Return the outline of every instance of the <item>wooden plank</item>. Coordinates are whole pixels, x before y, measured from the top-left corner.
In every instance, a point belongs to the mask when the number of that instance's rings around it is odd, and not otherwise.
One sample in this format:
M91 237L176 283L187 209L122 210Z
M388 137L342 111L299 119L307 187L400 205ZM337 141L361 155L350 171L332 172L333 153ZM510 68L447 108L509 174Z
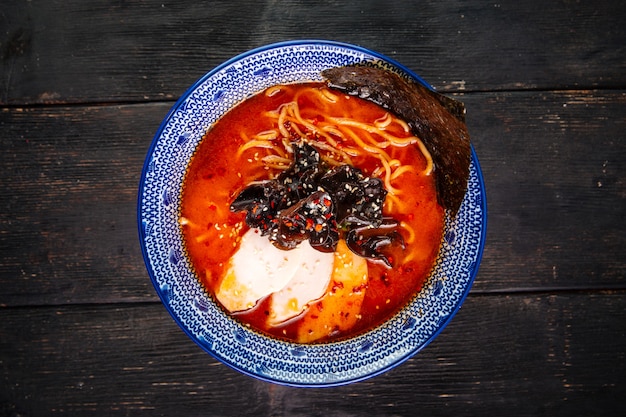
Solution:
M626 260L622 254L626 243L626 184L626 143L621 140L625 126L626 92L572 91L556 93L512 93L468 94L461 97L467 104L469 129L485 175L489 216L487 242L483 262L473 290L479 292L560 289L616 289L625 287ZM158 300L143 265L136 232L136 194L143 161L153 135L170 106L164 103L122 106L17 108L0 111L0 165L0 232L0 305L27 305Z
M549 2L534 0L410 2L392 1L329 2L313 6L307 1L214 1L208 4L191 1L167 2L152 0L125 2L91 1L88 5L82 0L55 1L37 0L26 2L15 0L3 3L0 19L3 28L0 32L0 104L133 101L175 99L202 75L229 58L252 48L279 41L306 38L330 39L358 44L394 58L420 74L438 88L451 91L565 88L623 88L626 84L626 26L622 23L626 12L626 2Z
M151 140L161 121L169 109L169 103L138 106L82 107L32 109L13 109L0 113L2 144L0 187L3 195L0 214L2 259L0 263L0 275L3 286L0 304L24 304L82 302L114 302L122 300L157 300L145 269L139 245L136 218L137 189L144 159Z
M626 145L622 139L625 126L626 93L622 91L604 93L593 91L565 91L554 93L508 93L481 95L467 95L462 98L468 105L468 127L482 166L486 184L488 205L488 228L486 249L475 289L488 291L531 290L538 288L623 288L626 259L623 255L626 211Z
M626 293L606 293L597 294L576 293L557 295L503 295L470 296L461 310L439 337L412 359L385 374L366 381L332 389L297 389L265 383L243 375L215 361L184 335L158 304L22 308L3 309L0 325L0 409L7 415L205 415L235 416L256 415L304 415L319 416L388 415L501 415L522 416L621 415L626 388L625 334L622 324L626 318Z

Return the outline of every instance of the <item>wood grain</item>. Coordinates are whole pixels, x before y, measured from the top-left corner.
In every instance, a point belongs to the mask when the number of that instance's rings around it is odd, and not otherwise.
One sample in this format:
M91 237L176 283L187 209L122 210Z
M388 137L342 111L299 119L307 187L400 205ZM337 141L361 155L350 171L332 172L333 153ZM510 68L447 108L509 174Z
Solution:
M423 1L335 1L269 0L213 1L7 0L0 8L0 318L0 416L204 415L323 416L460 416L491 415L524 416L623 416L626 391L626 256L626 140L626 2L581 0ZM367 381L330 389L295 389L254 380L214 360L185 336L160 304L144 266L137 238L136 194L144 158L160 122L178 97L201 76L234 55L272 42L305 38L329 39L357 44L388 56L409 67L441 91L453 93L466 104L469 131L484 173L489 214L486 249L472 292L451 324L422 352L396 368Z
M625 257L617 255L625 245L624 239L626 211L626 145L623 139L625 121L626 95L624 91L603 92L593 91L564 91L560 92L469 94L462 97L468 108L468 127L481 164L486 183L488 206L488 231L485 253L475 289L489 291L512 291L544 289L624 288Z
M136 217L137 190L143 163L151 140L170 104L150 104L139 106L21 108L0 112L0 122L3 152L0 159L3 169L0 174L1 206L0 223L3 232L0 237L3 256L0 265L0 281L4 282L0 305L91 303L126 301L157 300L144 266L138 241Z
M186 337L158 304L111 306L23 308L5 310L0 326L0 350L5 356L0 365L0 410L10 410L21 415L206 415L234 416L245 415L335 416L380 415L498 415L536 416L607 415L620 409L626 386L623 382L626 335L619 323L626 321L626 298L624 293L488 296L470 296L459 313L438 338L408 362L371 380L331 389L296 389L254 380L217 362ZM605 315L610 315L616 319L607 323Z
M626 66L622 47L626 44L625 3L616 1L582 1L538 2L534 0L413 2L398 1L376 2L318 2L315 6L299 1L213 1L209 3L148 1L123 2L70 0L66 1L33 0L29 2L13 1L3 4L0 21L4 29L0 31L0 104L151 101L176 99L198 78L227 59L252 48L279 41L307 38L329 39L357 44L392 57L417 72L441 90L487 90L613 88L626 86Z
M485 254L473 291L543 291L547 289L625 289L626 259L617 255L626 244L626 186L623 175L626 170L626 143L621 139L625 126L626 92L569 91L561 92L472 93L459 96L468 106L468 127L485 176L488 206L488 230ZM140 105L13 108L0 113L2 147L0 181L0 218L3 258L0 264L0 305L23 305L124 302L157 299L143 264L136 232L136 195L143 161L153 135L169 107L169 103Z

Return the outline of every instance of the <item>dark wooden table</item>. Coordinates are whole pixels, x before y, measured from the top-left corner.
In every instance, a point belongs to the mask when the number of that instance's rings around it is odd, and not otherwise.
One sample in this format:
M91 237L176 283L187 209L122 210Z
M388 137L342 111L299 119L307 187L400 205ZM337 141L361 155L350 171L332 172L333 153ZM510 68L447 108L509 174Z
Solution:
M558 416L625 415L626 400L626 2L589 0L403 1L293 1L161 1L7 0L0 8L0 416L98 415L265 416L456 415ZM145 269L137 237L136 194L143 161L155 131L175 100L199 77L230 57L267 43L300 38L323 38L359 44L401 61L436 87L466 102L469 127L486 181L489 215L487 242L479 275L462 309L438 338L415 357L377 378L337 388L300 389L274 385L247 377L214 360L184 335L161 305Z

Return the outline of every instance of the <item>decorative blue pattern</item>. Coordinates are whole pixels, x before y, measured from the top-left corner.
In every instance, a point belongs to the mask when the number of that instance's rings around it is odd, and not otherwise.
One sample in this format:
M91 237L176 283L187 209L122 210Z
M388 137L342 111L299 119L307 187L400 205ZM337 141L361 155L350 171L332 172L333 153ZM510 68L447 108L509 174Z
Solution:
M405 67L381 55L355 46L325 41L302 41L276 44L254 50L226 62L201 79L178 101L162 124L153 141L143 169L139 192L138 213L140 240L146 265L154 285L164 305L183 330L200 346L219 360L246 374L277 383L301 386L325 386L349 383L377 375L406 360L427 345L442 329L458 309L469 291L479 265L485 238L486 216L485 191L477 158L473 151L467 195L455 219L447 217L439 255L431 277L421 292L403 310L381 327L353 339L329 344L303 345L274 340L244 327L223 312L206 293L196 278L186 257L178 219L181 187L188 162L206 131L229 109L252 94L276 84L304 81L321 81L320 71L331 67L360 63L379 65L409 76L426 85L424 81Z

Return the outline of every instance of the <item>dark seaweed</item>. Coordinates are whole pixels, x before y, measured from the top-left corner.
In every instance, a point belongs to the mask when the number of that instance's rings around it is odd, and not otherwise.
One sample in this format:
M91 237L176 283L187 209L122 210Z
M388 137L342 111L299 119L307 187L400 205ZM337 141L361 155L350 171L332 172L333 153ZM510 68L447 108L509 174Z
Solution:
M470 157L470 138L464 122L465 111L462 103L437 93L417 83L405 79L394 73L380 68L364 66L349 66L333 68L323 71L322 75L328 80L329 87L337 89L351 95L355 95L378 104L406 121L415 135L420 138L432 156L439 202L444 207L450 210L453 215L457 213L465 195L469 173Z

